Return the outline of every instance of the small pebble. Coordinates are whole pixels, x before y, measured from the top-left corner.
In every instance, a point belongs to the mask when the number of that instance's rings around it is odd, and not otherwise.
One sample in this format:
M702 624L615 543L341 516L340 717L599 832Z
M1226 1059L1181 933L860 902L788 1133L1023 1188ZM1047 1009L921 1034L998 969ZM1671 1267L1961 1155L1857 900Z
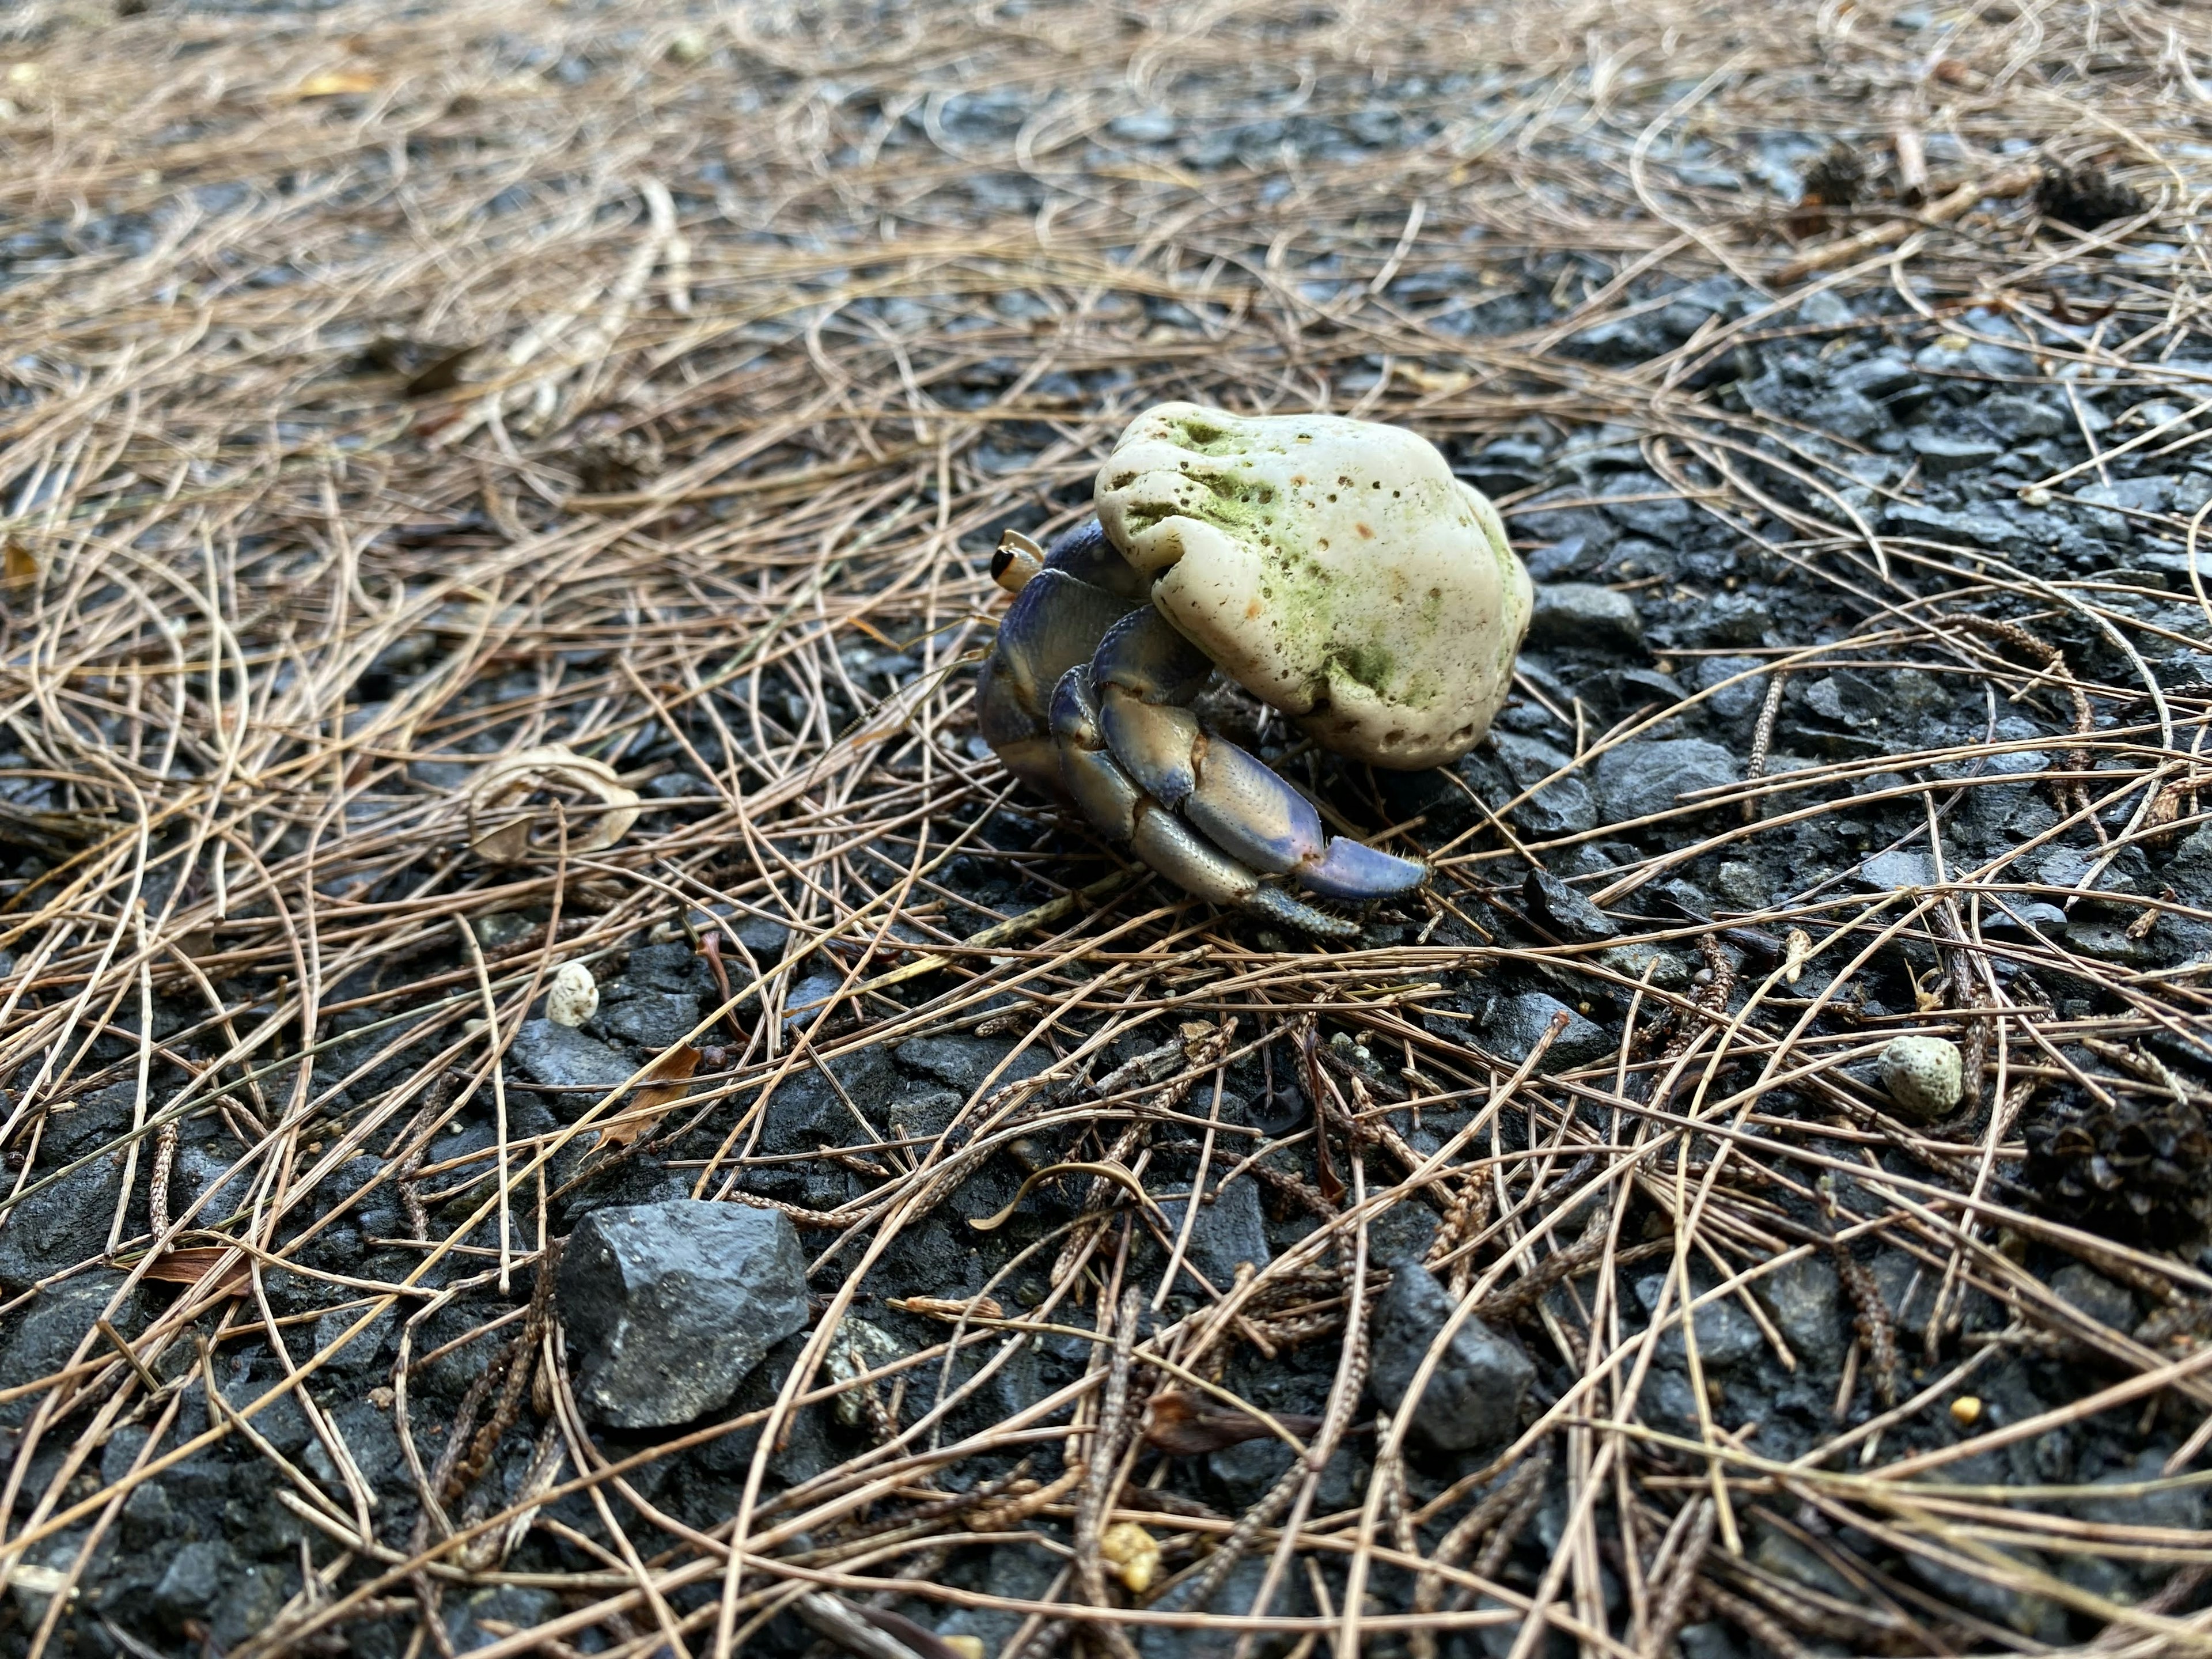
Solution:
M598 986L589 968L579 961L563 964L551 977L544 1016L555 1024L578 1028L595 1013L600 1002Z
M1956 1107L1963 1094L1963 1066L1960 1048L1948 1040L1921 1036L1896 1037L1881 1052L1878 1064L1881 1079L1895 1104L1908 1115L1924 1120L1941 1117Z
M1117 1522L1106 1528L1099 1536L1100 1554L1115 1570L1123 1586L1134 1594L1142 1594L1152 1583L1159 1566L1160 1553L1158 1542L1145 1528L1131 1522Z
M1966 1395L1951 1401L1949 1411L1954 1421L1961 1427L1972 1427L1979 1421L1983 1413L1983 1403L1978 1397Z

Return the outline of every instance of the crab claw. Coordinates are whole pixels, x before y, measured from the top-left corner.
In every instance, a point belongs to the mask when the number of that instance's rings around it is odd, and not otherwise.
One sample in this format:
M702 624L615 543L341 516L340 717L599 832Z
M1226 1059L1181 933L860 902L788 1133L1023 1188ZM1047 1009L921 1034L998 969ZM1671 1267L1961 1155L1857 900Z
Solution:
M1104 834L1127 845L1146 865L1201 899L1261 915L1288 927L1320 937L1346 939L1357 936L1358 925L1309 906L1279 888L1264 884L1255 872L1182 821L1170 807L1147 793L1120 763L1104 732L1105 722L1090 667L1077 665L1062 677L1053 695L1051 732L1059 750L1062 783L1090 821Z
M1206 730L1182 702L1201 689L1211 664L1154 610L1127 614L1108 630L1091 665L1091 678L1097 686L1103 733L1115 758L1145 793L1183 814L1215 844L1252 871L1293 878L1310 892L1344 899L1373 899L1408 891L1426 878L1425 866L1341 837L1326 839L1317 810L1285 780L1240 747Z

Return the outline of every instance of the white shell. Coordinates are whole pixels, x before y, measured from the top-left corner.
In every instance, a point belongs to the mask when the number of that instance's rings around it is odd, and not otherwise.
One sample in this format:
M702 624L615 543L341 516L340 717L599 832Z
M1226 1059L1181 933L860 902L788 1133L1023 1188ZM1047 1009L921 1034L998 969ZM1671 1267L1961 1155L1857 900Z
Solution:
M1879 1074L1893 1100L1906 1115L1921 1119L1934 1119L1948 1114L1957 1106L1963 1095L1963 1062L1958 1046L1944 1039L1921 1035L1896 1037L1882 1050L1878 1061Z
M1232 678L1334 751L1382 766L1413 769L1449 763L1479 742L1504 700L1530 611L1531 586L1489 501L1453 476L1442 453L1419 435L1386 425L1326 416L1241 416L1182 402L1151 408L1127 429L1096 481L1095 504L1109 538L1132 563L1154 574L1154 605Z
M571 1027L580 1026L597 1012L600 995L591 969L580 962L571 962L556 969L551 979L547 997L545 1017L553 1024Z

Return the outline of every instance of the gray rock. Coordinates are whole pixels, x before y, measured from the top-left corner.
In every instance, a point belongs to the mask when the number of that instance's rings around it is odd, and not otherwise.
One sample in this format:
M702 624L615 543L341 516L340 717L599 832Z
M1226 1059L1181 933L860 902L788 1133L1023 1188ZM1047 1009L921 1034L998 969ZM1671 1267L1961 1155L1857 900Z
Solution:
M933 1136L945 1130L965 1102L966 1097L957 1091L938 1088L923 1088L905 1093L887 1109L885 1127L895 1136Z
M197 1204L196 1220L201 1225L216 1225L249 1205L257 1168L240 1169L240 1149L234 1141L188 1141L179 1146L171 1175L170 1191L173 1214L179 1214Z
M220 1542L204 1540L185 1544L175 1553L152 1593L156 1610L173 1622L204 1613L212 1605L237 1565L228 1547Z
M1532 869L1524 881L1522 895L1524 905L1537 921L1570 942L1594 942L1618 936L1620 927L1581 893L1547 872Z
M1729 1369L1744 1364L1767 1352L1764 1336L1753 1319L1732 1296L1723 1296L1698 1308L1693 1316L1701 1365L1708 1370ZM1681 1336L1679 1298L1669 1297L1669 1328L1661 1339L1656 1358L1659 1364L1679 1368L1686 1366L1688 1354ZM1657 1307L1667 1275L1656 1273L1637 1281L1634 1288L1647 1312ZM1707 1288L1692 1281L1698 1295Z
M784 1079L771 1097L763 1129L763 1147L770 1153L781 1154L878 1139L884 1125L880 1112L901 1090L902 1080L883 1049L871 1047L832 1060L817 1060L813 1066ZM854 1115L855 1105L869 1118L866 1128Z
M120 1172L104 1157L24 1198L0 1218L0 1285L10 1292L21 1291L38 1280L100 1255L105 1249L107 1231L116 1206Z
M899 1064L966 1094L981 1086L1014 1048L1012 1041L964 1035L915 1038L900 1044L894 1053ZM1052 1062L1049 1050L1032 1045L998 1074L998 1082L1003 1084L1032 1077Z
M1715 690L1706 701L1715 714L1730 720L1750 716L1759 709L1765 696L1766 681L1762 674ZM1693 689L1703 691L1714 688L1764 665L1760 659L1732 655L1700 659L1692 671Z
M1882 890L1895 890L1931 884L1936 878L1934 864L1928 854L1901 848L1877 854L1864 860L1857 872L1858 879L1869 887Z
M1920 377L1911 362L1898 353L1883 352L1839 369L1833 379L1838 387L1875 399L1886 398L1919 385Z
M711 979L705 966L687 941L679 939L638 946L631 951L622 975L605 988L607 995L620 996L647 989L673 993L702 994Z
M1267 1240L1257 1182L1247 1178L1233 1181L1219 1191L1211 1204L1201 1203L1193 1222L1184 1263L1206 1279L1216 1291L1224 1291L1233 1283L1237 1266L1249 1261L1255 1268L1265 1267L1273 1256ZM1188 1200L1166 1200L1161 1204L1171 1238L1180 1232ZM1195 1293L1200 1287L1188 1277L1178 1274L1178 1287Z
M245 1564L229 1575L214 1602L210 1620L214 1646L225 1650L236 1646L266 1626L280 1613L290 1593L285 1580L297 1577L296 1569L286 1571L259 1561Z
M1596 826L1596 805L1584 779L1570 774L1547 785L1508 815L1527 833L1539 836L1577 833ZM1527 789L1570 763L1571 757L1551 744L1523 734L1492 729L1489 745L1516 790Z
M1923 428L1911 434L1910 443L1928 476L1936 477L1984 467L1997 459L2002 452L2002 446L1989 439Z
M1613 821L1624 822L1673 809L1683 793L1735 782L1740 775L1736 757L1724 746L1697 738L1632 742L1601 755L1596 765L1596 792L1601 807Z
M541 1018L527 1021L520 1028L507 1054L510 1060L525 1079L544 1086L605 1091L623 1083L638 1068L629 1058L580 1030Z
M1015 1600L1044 1601L1053 1589L1055 1575L1041 1553L1017 1544L993 1546L979 1581L990 1586L994 1593ZM961 1607L951 1612L935 1628L940 1639L969 1635L981 1640L985 1655L1000 1654L1025 1621L1021 1613L978 1607Z
M1599 960L1608 968L1631 980L1642 980L1649 968L1650 985L1664 990L1679 990L1690 983L1691 969L1682 957L1645 943L1635 942L1609 948L1600 953Z
M325 1363L325 1368L336 1375L363 1376L379 1368L388 1344L396 1340L398 1321L396 1311L388 1310L378 1315L363 1330L335 1352ZM314 1325L314 1346L318 1352L331 1348L362 1317L362 1309L338 1309L322 1316Z
M1750 593L1724 592L1714 594L1705 601L1689 628L1696 642L1709 646L1759 645L1776 623L1765 601Z
M1840 1283L1833 1265L1818 1257L1802 1258L1760 1278L1753 1287L1786 1342L1802 1358L1825 1369L1839 1364L1848 1345L1845 1322L1840 1310Z
M582 1359L576 1395L592 1419L619 1428L672 1427L724 1405L775 1343L802 1328L808 1317L804 1258L793 1223L781 1212L691 1200L596 1210L579 1223L562 1255L556 1297L571 1351Z
M12 1388L52 1375L62 1370L122 1282L118 1276L101 1271L51 1286L10 1321L0 1338L0 1388ZM121 1304L111 1320L125 1335L137 1334L142 1322L145 1291L135 1289ZM27 1396L0 1405L0 1421L20 1422L27 1419L39 1397ZM106 1349L106 1343L94 1340L95 1352Z
M1369 1247L1370 1261L1387 1267L1402 1260L1421 1261L1433 1240L1440 1223L1437 1212L1416 1200L1404 1200L1389 1206L1369 1224Z
M1741 910L1757 910L1765 907L1773 891L1769 878L1758 866L1741 859L1723 862L1713 878L1717 894Z
M1643 652L1644 635L1640 617L1629 596L1601 586L1582 583L1557 583L1535 586L1527 642L1534 647L1580 647L1602 650Z
M2083 1264L2073 1263L2058 1270L2051 1279L2051 1289L2058 1297L2089 1318L2106 1326L2124 1332L2132 1330L2138 1320L2135 1300L2130 1291L2099 1274Z
M2019 443L2056 435L2066 430L2069 423L2063 412L2038 398L2008 393L2000 393L1984 399L1975 410L1977 416L2001 438L2009 442Z
M404 1453L389 1415L364 1401L341 1407L330 1413L331 1426L344 1443L346 1452L366 1481L374 1486L399 1466ZM319 1438L306 1445L299 1459L307 1470L334 1490L343 1491L342 1478Z
M1989 513L1954 513L1911 501L1891 501L1883 508L1883 523L1886 529L1908 536L2001 550L2012 538L2013 532L2002 518Z
M1523 1401L1534 1375L1534 1365L1511 1335L1495 1332L1471 1314L1460 1325L1442 1354L1414 1412L1413 1426L1433 1443L1448 1450L1499 1445L1519 1430ZM1378 1402L1395 1413L1401 1410L1418 1369L1455 1308L1449 1291L1425 1268L1408 1261L1394 1267L1391 1284L1376 1307L1370 1387Z
M1802 417L1808 424L1851 442L1860 442L1892 425L1889 414L1880 404L1859 392L1840 387L1817 398L1807 406Z
M544 1623L560 1611L560 1601L551 1591L528 1586L502 1585L458 1598L450 1592L443 1621L456 1653L465 1653L490 1646L505 1634Z
M699 1022L701 1000L696 994L671 992L648 988L623 990L624 981L618 981L606 989L608 994L598 1013L597 1023L604 1031L643 1048L661 1051L682 1041Z
M1547 1052L1539 1069L1555 1072L1594 1061L1613 1050L1613 1039L1601 1028L1546 993L1530 992L1499 1000L1492 1005L1482 1025L1483 1044L1501 1056L1516 1063L1524 1059L1536 1048L1556 1014L1566 1013L1569 1024Z

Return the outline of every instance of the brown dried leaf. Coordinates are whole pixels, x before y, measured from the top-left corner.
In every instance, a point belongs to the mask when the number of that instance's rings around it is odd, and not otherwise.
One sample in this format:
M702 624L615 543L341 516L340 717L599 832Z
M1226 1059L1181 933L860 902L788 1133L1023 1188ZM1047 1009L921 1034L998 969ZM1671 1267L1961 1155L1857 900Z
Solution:
M226 1247L192 1247L170 1250L145 1268L143 1277L149 1279L191 1286L199 1285L229 1251ZM213 1287L222 1296L241 1294L248 1281L249 1262L242 1256L235 1261Z
M701 1049L686 1045L665 1051L646 1073L647 1081L640 1087L621 1120L600 1129L598 1144L601 1148L630 1145L659 1125L668 1111L688 1093L688 1082L700 1065Z
M1153 1395L1146 1408L1144 1433L1146 1443L1175 1456L1202 1455L1244 1441L1273 1437L1274 1430L1255 1415L1216 1404L1182 1389L1167 1389ZM1318 1431L1320 1419L1304 1414L1277 1413L1277 1421L1293 1434L1310 1435Z
M10 590L20 590L35 585L40 573L38 560L30 548L18 538L10 535L4 541L4 553L0 558L0 585Z

